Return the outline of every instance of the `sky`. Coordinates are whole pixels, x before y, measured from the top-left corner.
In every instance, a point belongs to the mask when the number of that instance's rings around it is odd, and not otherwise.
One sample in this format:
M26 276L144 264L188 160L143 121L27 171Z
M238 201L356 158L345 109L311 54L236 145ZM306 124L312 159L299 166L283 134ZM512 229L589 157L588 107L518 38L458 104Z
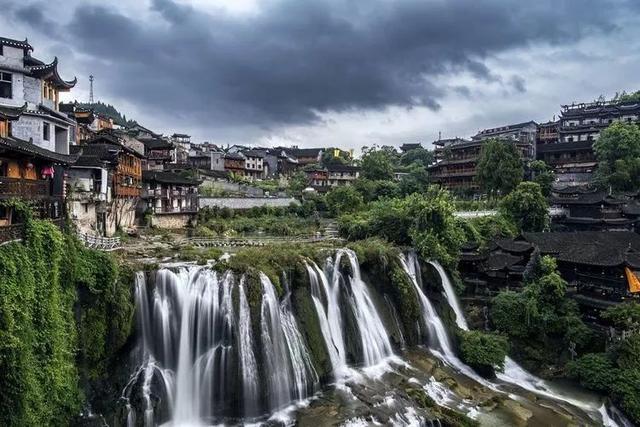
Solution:
M94 99L113 104L121 113L160 133L189 133L195 142L209 141L220 144L330 146L348 148L421 142L427 148L440 137L469 137L482 129L532 120L544 123L559 114L561 105L640 89L640 0L215 0L74 0L58 1L0 0L0 36L30 40L34 56L47 62L58 56L61 76L69 81L77 75L78 85L63 100L89 101L89 75L94 75Z

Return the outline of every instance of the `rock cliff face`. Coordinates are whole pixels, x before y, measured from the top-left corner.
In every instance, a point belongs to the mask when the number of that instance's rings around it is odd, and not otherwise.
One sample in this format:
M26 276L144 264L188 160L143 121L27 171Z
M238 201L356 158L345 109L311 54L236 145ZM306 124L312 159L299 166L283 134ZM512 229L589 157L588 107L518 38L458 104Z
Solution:
M564 417L584 425L597 424L590 414L549 401L542 407L524 397L515 402L493 382L481 378L467 367L459 368L448 360L442 348L432 354L423 347L433 332L419 299L428 298L442 327L440 332L455 338L456 317L443 295L438 274L427 264L418 264L419 271L409 271L398 250L370 251L360 248L310 251L306 249L267 253L258 258L241 254L211 266L182 264L138 274L134 289L138 328L112 366L113 378L104 384L100 411L111 425L153 425L171 421L178 423L230 424L259 421L277 425L285 418L307 426L317 420L405 425L439 420L441 425L476 425L466 414L490 423L520 423ZM422 297L416 293L415 283L421 283ZM457 345L451 337L453 351Z

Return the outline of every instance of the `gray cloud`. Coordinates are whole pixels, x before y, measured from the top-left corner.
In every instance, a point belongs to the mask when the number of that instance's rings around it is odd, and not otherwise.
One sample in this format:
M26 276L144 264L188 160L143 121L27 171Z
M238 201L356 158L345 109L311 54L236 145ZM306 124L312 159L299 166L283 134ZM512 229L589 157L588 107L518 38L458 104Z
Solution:
M256 13L245 16L209 13L168 0L153 0L148 16L130 16L116 5L78 4L62 30L48 34L69 42L82 59L82 67L95 74L106 92L137 105L139 109L166 118L176 115L181 123L208 126L255 126L267 129L279 126L317 123L320 113L378 110L393 106L408 108L422 106L436 111L449 90L469 94L469 89L461 85L453 88L438 86L437 77L465 72L488 83L504 80L485 64L492 56L538 44L567 45L590 35L615 31L619 17L637 7L632 0L582 0L518 2L507 0L405 1L371 0L364 2L332 0L301 1L297 0L267 0ZM27 6L14 10L15 18L33 26L34 31L41 29L44 18L40 10ZM508 86L519 92L526 91L526 80L520 76L505 76Z

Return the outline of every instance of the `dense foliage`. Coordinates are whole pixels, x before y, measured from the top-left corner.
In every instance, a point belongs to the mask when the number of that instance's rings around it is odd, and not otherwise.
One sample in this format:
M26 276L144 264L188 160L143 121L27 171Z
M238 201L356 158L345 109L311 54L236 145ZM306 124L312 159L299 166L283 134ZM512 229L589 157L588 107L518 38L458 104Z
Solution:
M496 334L474 330L470 331L459 331L461 358L467 364L483 372L489 371L493 369L503 370L505 358L508 353L508 342L506 337Z
M71 425L71 419L79 413L84 398L79 383L105 374L104 365L106 358L121 346L129 335L133 310L130 286L118 283L118 272L113 261L109 256L80 247L76 239L64 235L53 223L32 219L26 214L24 242L13 242L0 248L0 425L10 426L37 425Z
M569 370L571 375L587 388L607 394L635 423L640 422L640 361L638 357L640 350L640 335L636 332L639 325L640 305L634 302L612 307L604 312L603 317L611 322L613 326L623 331L630 331L626 335L614 340L608 347L606 352L586 354L569 364Z
M582 321L575 301L565 297L567 284L558 273L555 259L545 256L539 260L535 271L525 285L521 292L502 291L491 301L490 318L495 328L508 336L512 348L519 358L529 367L537 370L562 364L569 354L569 347L579 351L586 348L591 339L591 332Z
M279 208L269 207L259 207L248 209L244 211L235 211L227 208L207 207L199 210L197 220L198 225L194 231L195 235L205 237L235 237L239 235L262 233L277 236L296 236L312 234L319 230L320 225L317 211L326 209L323 198L318 197L302 201L299 205L293 204L288 207Z
M363 148L363 154L361 162L362 172L362 176L367 179L374 180L392 180L394 169L397 164L398 156L394 149L390 147L383 147L380 149L374 147L369 149Z
M514 223L520 231L527 232L540 232L547 228L549 223L548 204L547 200L543 194L540 185L534 182L523 182L518 185L516 189L507 195L501 202L499 208L500 212Z
M330 213L332 215L336 217L343 214L357 211L363 206L363 196L352 186L340 186L331 190L326 196L325 200Z
M640 127L634 123L617 122L612 124L600 134L599 138L594 144L594 150L599 163L596 172L596 181L601 188L610 188L615 191L637 190L640 186Z
M535 160L529 163L529 169L532 175L532 181L540 185L542 193L546 198L550 195L553 183L555 179L555 175L553 171L544 161L540 160Z
M492 195L503 194L507 194L516 188L517 185L522 181L524 173L523 163L520 154L516 145L510 142L496 139L491 139L483 144L477 167L477 179L484 191Z
M415 193L404 198L384 199L373 202L368 205L366 210L350 215L344 215L339 220L340 233L349 240L356 240L371 237L381 237L397 245L414 247L424 259L437 259L442 263L451 267L455 267L460 246L464 240L464 232L459 226L453 214L454 208L448 193L436 188L431 188L424 194Z

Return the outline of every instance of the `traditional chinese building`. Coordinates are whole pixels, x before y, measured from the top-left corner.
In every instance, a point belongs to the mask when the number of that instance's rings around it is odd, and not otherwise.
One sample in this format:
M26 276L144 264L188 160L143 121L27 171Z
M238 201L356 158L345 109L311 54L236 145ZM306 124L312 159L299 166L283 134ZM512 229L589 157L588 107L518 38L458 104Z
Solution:
M224 155L224 169L228 172L240 176L244 176L245 168L246 157L240 152L236 153L229 153L229 152Z
M29 141L25 141L15 137L11 134L12 124L20 119L27 106L24 105L20 108L0 107L0 243L21 238L23 230L22 222L25 218L21 218L9 201L14 200L20 201L31 206L36 217L44 219L50 219L62 226L64 211L64 169L75 161L76 157L58 153L45 149Z
M586 317L597 321L599 311L607 307L628 300L637 300L640 295L640 289L637 285L640 274L640 234L627 231L607 232L599 231L572 232L524 233L515 239L500 239L491 243L483 249L471 244L463 248L459 269L468 291L477 295L492 296L500 290L508 289L517 290L522 286L523 280L531 274L536 260L539 256L548 255L556 258L561 276L568 282L570 295L577 301Z
M443 139L433 142L435 147L434 152L435 163L429 169L430 177L433 182L442 186L450 190L459 191L469 190L470 191L477 190L479 187L475 178L477 174L476 168L482 145L482 141L474 140L473 141L460 138L453 138L449 139Z
M310 187L319 192L324 192L328 191L331 187L329 185L329 173L327 169L319 166L315 166L305 170Z
M170 229L180 229L194 224L198 208L198 187L202 181L171 171L143 171L143 186L142 199L139 205L139 215L147 215L151 226Z
M359 177L361 168L357 166L336 164L334 165L328 165L325 167L328 173L328 185L331 187L335 187L345 185L350 185Z
M124 145L123 140L116 138L110 133L99 132L94 139L81 146L74 146L73 150L81 154L76 165L69 170L69 182L75 193L71 198L72 214L82 231L111 237L118 229L126 230L136 228L135 212L141 196L142 184L142 165L143 157L141 153Z
M526 122L499 127L486 129L481 131L470 139L474 141L485 141L489 139L499 139L511 142L516 145L525 161L535 159L536 157L536 143L538 131L538 125L534 120Z
M16 138L27 141L47 150L61 154L69 154L69 145L76 140L75 121L59 111L59 93L68 91L75 86L77 79L69 81L62 79L57 70L58 59L54 58L50 63L46 63L32 56L33 47L27 42L0 37L0 107L25 107L17 120L12 123L11 135Z
M423 148L421 143L405 143L400 146L400 150L404 153L405 153L412 150L419 149Z
M137 139L143 143L145 148L145 152L144 155L146 159L145 170L154 170L159 171L164 170L166 166L170 164L174 156L173 152L175 149L174 145L169 141L161 137L143 137L137 137Z
M562 209L563 214L554 219L554 227L560 230L579 231L634 231L639 223L640 205L637 194L627 194L611 195L606 192L576 187L569 187L562 189L554 189L550 201L551 206Z

